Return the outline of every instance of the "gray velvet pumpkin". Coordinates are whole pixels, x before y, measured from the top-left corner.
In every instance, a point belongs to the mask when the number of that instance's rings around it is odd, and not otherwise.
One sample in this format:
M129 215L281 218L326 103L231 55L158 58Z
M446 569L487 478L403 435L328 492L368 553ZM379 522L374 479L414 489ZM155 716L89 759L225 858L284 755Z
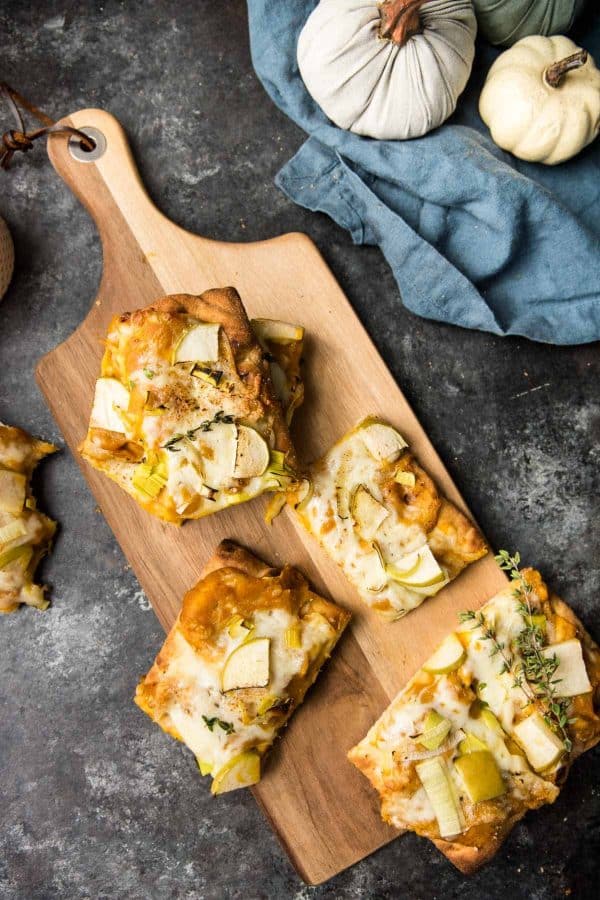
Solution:
M509 46L526 36L533 35L543 35L547 36L565 34L570 30L586 3L586 0L473 0L480 32L493 44Z

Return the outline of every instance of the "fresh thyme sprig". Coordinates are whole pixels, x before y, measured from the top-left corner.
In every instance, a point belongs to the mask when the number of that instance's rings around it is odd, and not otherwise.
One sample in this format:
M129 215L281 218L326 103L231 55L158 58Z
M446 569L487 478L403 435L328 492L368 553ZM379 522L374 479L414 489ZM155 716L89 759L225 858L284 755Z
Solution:
M567 753L572 750L572 741L567 732L569 703L569 699L557 697L556 686L560 680L554 678L559 663L555 654L550 656L543 653L544 633L535 620L532 604L533 587L524 576L519 568L521 560L518 551L511 556L506 550L501 550L495 558L500 567L509 574L515 586L513 594L517 602L517 609L523 620L524 626L516 638L515 643L519 659L498 639L497 633L481 611L468 610L459 614L460 622L473 622L472 629L481 629L482 636L492 644L491 656L500 655L504 663L499 673L511 673L513 677L513 687L520 689L529 703L538 703L542 708L543 717L548 726L559 733Z
M567 752L572 750L572 742L567 731L569 703L569 699L556 697L556 686L561 680L554 677L559 664L556 654L548 655L542 653L544 635L541 629L535 622L531 599L533 588L520 571L520 555L517 551L512 557L506 550L501 550L495 558L501 568L509 573L515 587L513 593L518 602L517 607L525 625L515 640L522 662L515 677L515 685L524 690L524 686L533 685L532 698L541 702L545 722L560 734Z
M500 655L503 661L503 665L500 671L500 674L511 672L514 662L514 657L506 649L504 643L499 641L495 631L488 622L482 612L468 610L458 614L460 623L469 622L473 622L473 629L480 628L484 639L489 640L492 645L491 657Z
M163 446L163 448L173 452L177 452L176 444L185 438L193 440L197 432L208 432L212 430L213 425L220 424L232 424L235 418L229 414L225 414L223 410L219 410L211 420L207 420L203 422L198 426L183 433L178 433L172 436Z

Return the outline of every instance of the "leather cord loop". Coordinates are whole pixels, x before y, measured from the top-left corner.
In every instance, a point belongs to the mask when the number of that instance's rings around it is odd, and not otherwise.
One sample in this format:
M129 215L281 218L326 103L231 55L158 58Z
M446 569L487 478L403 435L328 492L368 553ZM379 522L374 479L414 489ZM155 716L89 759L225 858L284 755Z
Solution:
M5 82L0 82L0 95L4 97L18 126L7 131L2 135L0 149L0 168L7 170L15 153L20 152L27 153L34 145L34 141L43 136L50 134L63 134L76 137L90 151L94 149L96 143L83 132L69 126L58 124L51 118L31 104L21 95ZM27 131L21 110L20 106L42 123L43 127L32 131Z

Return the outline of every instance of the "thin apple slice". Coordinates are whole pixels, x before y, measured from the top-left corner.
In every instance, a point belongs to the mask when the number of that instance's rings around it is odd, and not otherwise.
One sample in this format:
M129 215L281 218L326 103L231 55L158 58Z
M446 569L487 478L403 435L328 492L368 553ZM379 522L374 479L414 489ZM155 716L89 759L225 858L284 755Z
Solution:
M270 461L270 451L268 445L262 436L253 428L240 424L237 431L237 444L234 471L234 478L246 478L259 477L266 471Z
M115 378L102 377L96 381L95 394L90 419L91 427L99 428L119 433L125 433L124 423L122 414L128 410L130 401L129 391Z
M217 795L256 784L260 779L261 772L260 755L256 750L248 750L237 755L228 762L215 774L211 787L211 794Z
M413 569L409 573L395 579L407 587L423 589L440 585L446 581L446 576L429 547L426 543L417 551L401 561L397 567L401 573L403 569ZM416 568L412 568L418 559L418 564Z
M359 485L353 492L350 503L350 512L353 518L358 532L367 540L372 540L381 524L389 515L388 510L374 498L364 485Z
M182 337L175 349L173 359L174 363L188 362L211 363L219 360L219 337L220 325L211 323L201 323L189 329Z
M491 800L506 793L506 787L500 770L494 756L485 746L484 749L478 749L471 751L455 760L454 764L461 777L466 791L472 803L476 803Z
M545 647L541 652L544 657L549 658L556 657L558 665L552 677L556 697L570 697L589 692L592 688L587 672L580 641L576 639L571 639L563 642Z
M0 509L5 512L16 514L20 513L23 509L26 499L27 479L24 474L5 469L0 469Z
M305 331L304 327L277 320L265 318L252 319L251 325L258 339L264 341L272 341L276 343L286 343L303 340Z
M424 663L423 668L426 671L433 674L447 674L459 668L465 660L466 654L463 646L456 634L452 633L447 636L439 647L429 659Z
M204 483L209 487L216 490L230 482L234 475L237 451L237 426L232 423L216 423L211 426L210 430L196 432L193 442L200 452Z
M402 584L406 584L406 580L415 575L421 565L421 551L416 551L402 558L397 564L386 563L386 570L391 579Z
M459 753L463 755L479 751L485 751L489 750L488 745L471 732L466 732L465 737L458 745Z
M500 736L506 736L503 728L495 714L488 707L484 707L481 711L480 718L489 730Z
M524 750L531 766L537 771L541 771L553 765L565 751L564 744L545 722L541 714L536 711L515 726L513 730L514 736Z
M367 422L359 427L359 434L368 451L378 462L393 462L408 445L402 436L391 426L378 422Z
M227 659L222 674L222 688L224 692L237 689L251 687L264 687L268 685L270 674L270 639L265 637L247 641L237 647Z

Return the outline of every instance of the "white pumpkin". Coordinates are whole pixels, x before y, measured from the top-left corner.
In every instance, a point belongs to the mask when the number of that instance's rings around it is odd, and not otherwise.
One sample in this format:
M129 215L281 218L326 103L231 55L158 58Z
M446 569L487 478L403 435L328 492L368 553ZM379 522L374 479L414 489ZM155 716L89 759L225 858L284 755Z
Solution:
M14 249L12 239L9 231L3 219L0 217L0 300L4 295L10 282L12 276L14 265Z
M524 38L499 56L490 69L480 97L479 111L497 145L523 160L555 165L571 158L596 138L600 130L600 72L589 55L564 36L530 36Z
M374 0L321 0L308 19L300 35L297 54L300 73L309 92L331 120L340 127L362 135L382 139L402 139L419 137L443 123L455 110L457 101L467 82L473 64L476 23L471 0L388 0L381 4Z

